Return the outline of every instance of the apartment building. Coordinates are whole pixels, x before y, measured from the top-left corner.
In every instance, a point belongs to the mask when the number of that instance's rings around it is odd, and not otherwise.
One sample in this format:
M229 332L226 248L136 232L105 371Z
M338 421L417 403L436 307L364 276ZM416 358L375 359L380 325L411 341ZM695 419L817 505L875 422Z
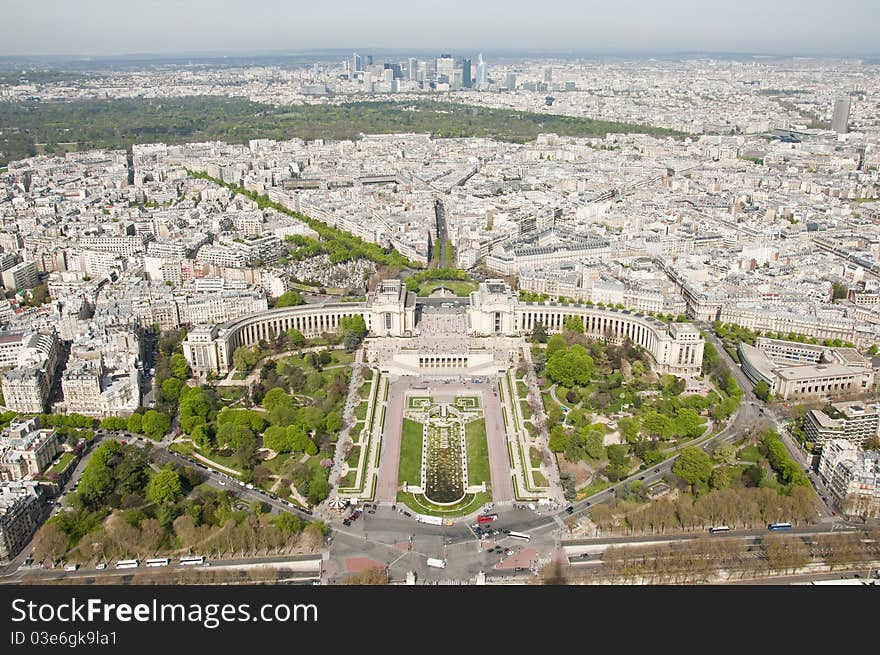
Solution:
M33 481L21 481L0 484L0 563L5 563L13 559L21 550L39 526L43 511L43 495L40 485Z
M39 418L35 417L4 429L0 435L0 481L15 481L39 476L46 470L61 450L57 434L54 428L40 428Z
M819 473L834 498L840 506L843 513L848 517L873 518L880 516L880 451L863 451L850 441L842 439L835 439L830 441L823 450L819 465Z
M880 412L877 405L854 401L848 402L832 403L823 410L809 410L805 417L805 433L808 441L819 447L824 447L826 443L834 439L845 439L856 445L860 446L867 440L878 435L880 431Z

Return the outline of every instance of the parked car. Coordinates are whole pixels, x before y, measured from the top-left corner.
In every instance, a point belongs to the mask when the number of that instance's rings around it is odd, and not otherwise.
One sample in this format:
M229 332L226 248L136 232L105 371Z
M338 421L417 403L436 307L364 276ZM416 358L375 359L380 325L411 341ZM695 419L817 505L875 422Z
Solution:
M569 505L570 506L566 507L565 512L569 514L572 514L574 510L573 506Z

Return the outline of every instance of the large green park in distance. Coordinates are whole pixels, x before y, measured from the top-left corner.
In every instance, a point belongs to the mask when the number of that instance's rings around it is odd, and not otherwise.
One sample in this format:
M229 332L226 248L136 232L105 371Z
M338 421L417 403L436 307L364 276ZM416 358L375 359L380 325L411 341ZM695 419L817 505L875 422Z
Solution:
M49 103L37 102L0 104L0 124L3 128L0 144L0 165L37 154L96 148L128 148L135 143L163 142L171 144L212 140L240 143L256 138L287 139L357 139L362 134L429 133L436 137L484 137L520 143L535 139L539 133L555 133L566 136L603 137L610 132L642 133L680 138L683 134L672 130L644 125L432 101L390 102L360 102L337 105L274 106L245 99L214 96L194 96L177 98L88 101Z

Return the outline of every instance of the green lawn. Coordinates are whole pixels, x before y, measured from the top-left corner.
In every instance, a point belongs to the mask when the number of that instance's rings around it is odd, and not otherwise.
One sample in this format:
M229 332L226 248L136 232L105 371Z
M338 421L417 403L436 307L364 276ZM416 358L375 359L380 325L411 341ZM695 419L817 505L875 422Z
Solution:
M475 485L483 482L490 483L490 477L487 439L484 418L468 423L465 430L468 461L468 480L470 485Z
M545 476L539 471L532 471L533 480L536 486L540 487L544 487L548 486L548 482Z
M738 453L737 458L744 461L759 462L762 458L759 448L753 444L745 447Z
M421 514L445 517L450 517L466 515L476 511L486 503L491 502L492 496L490 492L483 492L475 494L467 494L461 502L449 507L435 505L429 501L422 495L416 495L400 491L397 496L397 501L405 504L411 509Z
M520 405L522 414L524 420L529 420L532 416L532 411L530 405L525 401L520 401Z
M45 472L48 473L54 473L59 474L65 471L68 467L75 459L74 453L67 452L63 452L56 463Z
M429 295L438 288L445 287L451 290L456 296L465 297L471 292L477 290L477 284L459 280L432 280L419 283L419 291L418 296L425 297Z
M353 468L357 467L360 455L360 450L361 450L359 446L354 446L351 450L346 459L346 463L349 467Z
M176 453L183 455L188 456L192 455L196 450L191 443L187 442L176 442L170 445L169 450Z
M528 392L526 385L521 381L517 381L516 383L518 396L523 399L527 398Z
M347 473L344 477L339 480L338 486L341 488L349 488L354 486L356 480L357 470L352 470Z
M576 499L579 500L586 498L612 485L610 482L595 477L592 482L584 488L577 492Z
M533 468L537 468L541 465L542 461L542 457L539 449L534 447L530 447L529 452L531 465Z
M416 484L421 484L421 468L423 428L421 423L405 418L403 420L398 481L399 485L405 482Z
M358 421L365 421L367 413L368 406L368 402L363 402L356 406L355 411L355 415Z

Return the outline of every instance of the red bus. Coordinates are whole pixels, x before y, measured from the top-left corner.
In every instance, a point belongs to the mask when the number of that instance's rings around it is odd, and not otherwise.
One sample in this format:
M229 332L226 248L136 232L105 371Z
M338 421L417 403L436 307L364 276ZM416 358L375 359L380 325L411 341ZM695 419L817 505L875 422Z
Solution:
M497 519L497 514L488 514L484 515L480 515L477 520L478 524L483 524L491 522Z

